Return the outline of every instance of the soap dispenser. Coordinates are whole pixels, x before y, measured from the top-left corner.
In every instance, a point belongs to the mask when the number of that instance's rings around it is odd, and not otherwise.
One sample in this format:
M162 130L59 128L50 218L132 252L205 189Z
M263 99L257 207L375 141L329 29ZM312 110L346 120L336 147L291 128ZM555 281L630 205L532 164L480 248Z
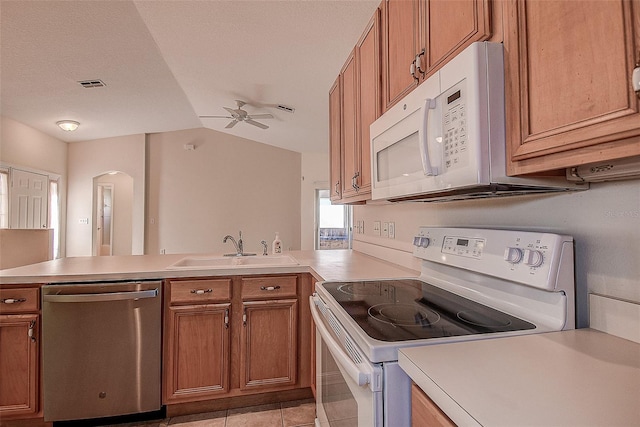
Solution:
M272 244L272 254L281 254L282 252L282 243L279 237L279 233L277 231L275 234L275 238Z

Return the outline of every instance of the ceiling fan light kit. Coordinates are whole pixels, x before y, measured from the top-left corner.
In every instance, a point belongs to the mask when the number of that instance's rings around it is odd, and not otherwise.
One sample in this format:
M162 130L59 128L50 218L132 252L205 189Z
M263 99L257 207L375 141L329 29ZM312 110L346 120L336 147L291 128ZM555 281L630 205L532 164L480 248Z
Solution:
M233 109L228 107L222 107L231 115L227 116L199 116L199 118L220 118L231 119L231 121L224 127L228 129L232 128L239 122L244 122L262 129L268 129L269 126L254 120L257 119L272 119L273 115L267 113L265 114L250 114L245 110L241 108L247 103L240 100L236 100L237 108Z

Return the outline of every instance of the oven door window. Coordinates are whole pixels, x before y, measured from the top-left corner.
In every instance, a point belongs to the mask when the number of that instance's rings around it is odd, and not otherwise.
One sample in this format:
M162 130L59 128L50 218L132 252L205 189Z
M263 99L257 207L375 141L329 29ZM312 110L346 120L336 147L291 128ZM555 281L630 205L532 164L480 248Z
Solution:
M343 367L336 361L329 348L321 336L317 333L317 370L318 374L317 383L317 415L320 426L343 427L363 427L382 426L382 392L372 392L368 386L359 386Z

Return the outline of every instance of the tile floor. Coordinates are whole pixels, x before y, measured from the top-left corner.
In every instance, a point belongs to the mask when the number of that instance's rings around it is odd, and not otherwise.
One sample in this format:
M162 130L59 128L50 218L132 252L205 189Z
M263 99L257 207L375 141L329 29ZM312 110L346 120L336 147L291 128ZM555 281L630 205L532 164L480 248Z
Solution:
M183 427L303 427L314 426L315 412L315 403L313 399L307 400L286 402L212 412L206 413L175 417L162 420L137 423L118 424L110 427L166 427L170 426Z

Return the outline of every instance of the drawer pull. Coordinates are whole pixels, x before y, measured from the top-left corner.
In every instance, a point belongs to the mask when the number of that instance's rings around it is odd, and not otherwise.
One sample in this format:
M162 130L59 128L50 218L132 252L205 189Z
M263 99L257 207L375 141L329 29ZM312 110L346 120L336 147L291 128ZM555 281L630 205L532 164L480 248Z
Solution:
M2 299L1 302L5 304L12 304L17 303L26 302L26 299L24 298L16 298L18 299L12 298L5 298L7 299Z
M272 291L280 289L281 288L278 284L278 286L261 286L261 288L260 289L264 291Z
M211 293L214 291L210 288L205 290L204 289L200 289L196 290L196 289L191 290L191 293L198 295L202 295L206 293Z

